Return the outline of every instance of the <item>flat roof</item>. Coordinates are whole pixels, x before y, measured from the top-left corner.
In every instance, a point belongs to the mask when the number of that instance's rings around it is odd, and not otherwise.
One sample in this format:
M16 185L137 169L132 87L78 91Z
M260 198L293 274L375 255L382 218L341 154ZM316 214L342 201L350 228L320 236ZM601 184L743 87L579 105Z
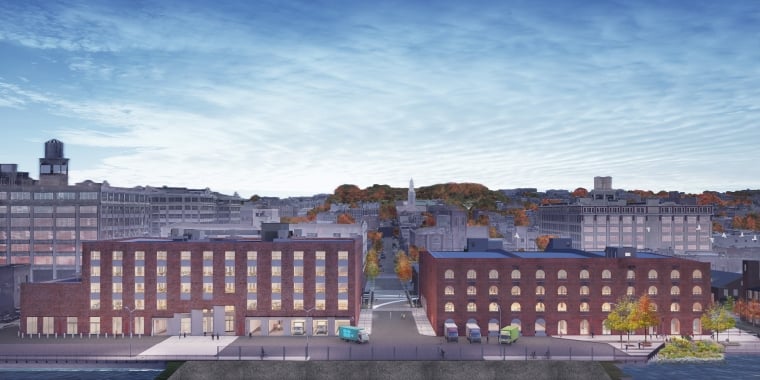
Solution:
M605 252L591 252L575 250L570 250L564 251L560 250L546 251L513 251L491 250L489 251L429 251L434 258L441 259L465 259L469 258L486 259L520 258L525 259L587 259L606 258ZM649 252L637 252L634 258L657 259L670 257Z
M494 251L430 251L430 253L433 257L443 259L465 259L469 258L488 259L498 259L511 257L506 252Z

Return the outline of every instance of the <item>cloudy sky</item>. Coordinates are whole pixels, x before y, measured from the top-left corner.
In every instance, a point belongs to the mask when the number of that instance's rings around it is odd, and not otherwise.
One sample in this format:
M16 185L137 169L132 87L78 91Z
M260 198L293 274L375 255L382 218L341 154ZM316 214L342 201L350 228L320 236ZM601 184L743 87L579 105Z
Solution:
M36 178L44 141L55 137L64 142L72 182L106 180L113 186L161 185L197 187L232 193L283 196L331 193L339 184L407 186L410 177L420 186L449 182L479 182L493 189L528 187L547 189L593 187L593 176L612 176L614 188L686 191L760 189L760 1L355 1L14 1L0 1L0 163L17 163Z

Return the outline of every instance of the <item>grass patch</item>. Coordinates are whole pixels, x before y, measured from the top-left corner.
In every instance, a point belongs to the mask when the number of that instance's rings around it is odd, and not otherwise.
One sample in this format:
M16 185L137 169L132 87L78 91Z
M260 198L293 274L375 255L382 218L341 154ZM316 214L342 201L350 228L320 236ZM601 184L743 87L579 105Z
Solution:
M723 359L724 346L711 341L692 341L684 339L675 338L659 351L659 357L666 360L689 359Z
M186 362L183 361L168 361L166 365L165 369L154 378L157 380L168 380L170 376Z

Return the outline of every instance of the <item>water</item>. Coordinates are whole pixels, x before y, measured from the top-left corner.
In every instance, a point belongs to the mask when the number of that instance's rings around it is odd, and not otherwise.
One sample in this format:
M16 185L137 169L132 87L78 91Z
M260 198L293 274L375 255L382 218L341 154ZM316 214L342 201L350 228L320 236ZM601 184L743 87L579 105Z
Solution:
M688 363L661 363L651 362L645 365L628 365L622 366L623 372L634 379L671 380L676 379L700 379L723 380L750 379L760 379L760 356L756 355L726 355L725 360L720 362Z
M163 370L149 369L112 369L107 368L103 369L50 369L52 368L38 369L31 368L29 369L0 369L0 379L17 380L38 380L42 379L51 380L100 380L104 379L113 380L154 380Z

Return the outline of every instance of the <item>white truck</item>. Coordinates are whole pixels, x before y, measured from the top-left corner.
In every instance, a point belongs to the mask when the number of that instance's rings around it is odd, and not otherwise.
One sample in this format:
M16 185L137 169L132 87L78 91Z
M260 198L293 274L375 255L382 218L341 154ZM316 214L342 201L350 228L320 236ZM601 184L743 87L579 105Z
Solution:
M466 327L466 334L467 338L470 343L481 343L482 338L481 333L479 326L475 323L467 323L465 327Z
M458 342L458 328L456 324L452 322L445 322L444 325L444 331L445 337L447 342Z

